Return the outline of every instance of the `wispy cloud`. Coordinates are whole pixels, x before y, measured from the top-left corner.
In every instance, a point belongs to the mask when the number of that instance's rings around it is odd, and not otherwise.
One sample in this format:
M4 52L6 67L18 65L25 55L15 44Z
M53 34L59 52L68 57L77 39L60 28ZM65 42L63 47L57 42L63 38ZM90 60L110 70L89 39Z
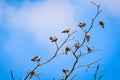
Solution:
M44 36L44 38L49 36L50 34L59 32L59 30L64 29L62 28L67 27L74 24L74 16L72 7L70 3L68 2L59 1L55 2L46 1L43 3L39 3L41 2L35 3L27 3L29 2L22 4L21 4L19 8L17 8L13 6L7 5L7 9L6 12L7 18L6 16L7 23L10 27L16 29L14 28L19 28L26 31L27 32L31 34L34 34L38 40L41 40L41 36L45 35Z
M32 41L36 41L33 43L43 43L47 44L46 42L48 41L49 37L49 36L58 34L62 30L66 27L73 27L71 26L75 23L74 18L74 13L72 7L72 6L69 1L52 1L36 2L32 3L28 1L27 2L23 2L19 5L18 6L14 5L10 5L5 3L4 4L2 7L1 5L2 9L4 5L4 19L6 24L5 23L4 27L9 27L11 33L10 36L6 42L4 46L6 52L10 55L16 59L22 58L26 57L24 56L29 54L25 53L25 52L22 46L26 47L30 46L35 47L35 45L34 44L33 46L30 41L26 42L27 40L24 35L25 34L20 34L20 30L21 32L25 32L29 36L34 36L34 37ZM32 50L28 50L31 51L31 52L29 55L30 57L32 54ZM3 17L3 14L1 14L2 15ZM24 37L21 36L23 35ZM27 45L30 44L31 44L31 45ZM17 56L18 55L20 56Z
M77 22L76 21L74 18L74 17L77 18L76 16L80 16L81 20L88 19L87 17L92 13L87 11L92 7L89 8L90 4L90 1L88 0L76 0L74 1L76 2L72 3L68 0L64 1L64 0L59 1L51 0L50 1L36 2L32 3L28 1L24 2L18 6L14 5L5 4L0 5L0 16L1 20L4 14L5 17L4 17L6 20L6 26L9 26L10 29L17 30L19 29L33 36L34 36L35 42L41 43L44 42L45 44L47 40L48 42L48 38L49 36L58 34L60 31L66 27L72 27L73 29L73 25ZM115 5L120 5L117 2L110 0L110 2L108 1L103 1L102 3L110 12L110 14L114 13L114 17L117 13L118 16L120 12L117 6ZM20 45L18 43L24 44L25 43L20 40L17 40L16 37L13 33L5 45L6 50L10 51L14 51L14 47L16 47L16 45ZM17 43L12 46L11 50L8 48L15 42Z
M25 0L21 5L20 3L19 7L9 5L5 5L5 10L7 24L12 28L17 29L21 29L28 33L32 34L32 35L36 36L36 40L40 41L41 39L41 35L45 34L44 35L45 40L49 35L55 33L55 34L61 30L65 27L70 27L75 23L75 19L74 18L76 15L77 13L78 18L82 18L82 20L86 19L88 14L90 15L90 0L84 0L78 1L80 0L75 0L74 3L72 3L68 0L64 1L63 0L59 1L52 0L48 1L47 0L42 2L36 2L32 3L28 1L30 0ZM109 0L110 1L106 0L107 1L97 1L98 3L102 3L105 7L108 12L111 12L108 14L113 14L115 16L119 15L120 11L119 10L119 5L120 1L116 0L115 1ZM4 5L0 6L0 17L4 16L3 15L3 6ZM93 1L97 2L94 0L93 0ZM89 14L88 12L89 9ZM84 10L83 8L84 6Z

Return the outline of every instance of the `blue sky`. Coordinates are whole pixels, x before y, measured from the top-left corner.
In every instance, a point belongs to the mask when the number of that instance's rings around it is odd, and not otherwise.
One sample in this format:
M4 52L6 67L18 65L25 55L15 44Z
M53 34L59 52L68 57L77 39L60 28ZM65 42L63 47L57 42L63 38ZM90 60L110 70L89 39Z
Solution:
M89 25L91 20L94 15L96 7L90 3L91 0L4 0L0 2L0 56L0 80L10 80L11 78L10 74L10 70L12 70L16 79L17 80L21 78L22 80L28 70L33 68L36 63L31 62L31 58L37 55L41 56L43 61L49 58L54 53L55 49L55 45L49 41L49 36L54 35L58 36L59 38L59 44L66 37L60 33L64 28L70 27L72 32L73 31L77 29L78 29L77 25L80 21L84 21ZM119 35L120 29L119 24L120 26L120 14L119 5L120 1L116 0L102 0L96 1L98 0L92 0L94 1L102 4L102 7L101 7L103 11L97 19L95 25L97 25L91 32L91 41L87 44L93 46L97 49L99 49L99 51L95 52L95 54L87 56L81 59L79 63L86 63L91 62L100 58L102 58L103 67L101 67L100 73L106 73L106 75L103 80L119 80L120 64L119 60L120 58L120 39ZM41 79L42 80L52 79L52 77L59 79L63 74L61 70L64 67L68 67L69 69L72 64L70 61L74 59L70 55L66 56L62 55L64 56L60 56L48 64L45 65L40 68L36 71L42 73L42 75L40 75ZM81 79L88 80L93 80L92 74L95 69L94 65L88 72L89 73L84 73L85 69L79 69L75 71L79 73L79 75L74 79L76 80ZM105 28L104 30L97 24L100 19L104 20L105 24ZM81 39L80 35L76 35L75 34L76 38ZM36 78L31 79L36 80Z

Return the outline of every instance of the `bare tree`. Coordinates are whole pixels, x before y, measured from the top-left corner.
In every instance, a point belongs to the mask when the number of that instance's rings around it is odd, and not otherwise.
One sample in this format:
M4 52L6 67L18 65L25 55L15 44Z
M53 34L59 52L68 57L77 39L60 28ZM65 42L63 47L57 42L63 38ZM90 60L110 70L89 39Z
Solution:
M55 44L56 48L56 50L53 54L53 56L49 58L49 59L42 62L39 61L41 61L41 57L40 56L36 56L31 59L31 61L36 62L37 62L37 65L32 68L34 69L32 69L25 75L24 80L27 80L29 78L31 79L32 77L37 76L37 79L40 80L39 76L40 75L36 73L36 70L41 66L50 62L56 58L61 55L69 55L67 54L71 53L73 54L73 58L75 58L74 62L73 60L73 66L72 64L71 69L69 69L63 68L62 71L64 74L61 79L62 80L72 80L79 74L73 74L73 73L76 69L81 67L85 67L87 68L86 71L87 72L91 65L93 65L99 62L102 59L95 60L92 62L91 62L84 64L78 64L80 58L87 55L92 53L96 51L97 50L92 47L84 44L88 42L89 42L91 38L90 31L92 30L96 19L102 11L100 8L102 6L99 4L94 3L96 2L90 2L97 7L97 10L93 18L92 19L90 24L86 30L85 28L87 23L83 22L81 22L78 24L78 28L79 27L81 31L82 30L84 34L83 39L82 41L77 40L73 35L79 31L80 30L74 30L76 31L71 32L70 28L67 28L62 31L61 30L61 34L64 34L68 36L64 39L64 41L59 44L58 43L59 38L56 36L50 36L49 38L51 42ZM96 70L94 74L94 80L100 80L101 80L101 79L105 74L100 75L97 79L97 75L100 67L102 65L98 64ZM100 19L98 24L104 29L104 22L101 20ZM71 43L71 41L75 41L74 45L70 46L66 45L67 43ZM86 48L86 52L82 52L81 50L83 46L84 47ZM12 80L14 80L14 77L12 72L11 70L11 74ZM64 51L60 53L58 52L62 49L64 49ZM75 75L70 78L70 77L72 74ZM55 80L54 77L53 80Z

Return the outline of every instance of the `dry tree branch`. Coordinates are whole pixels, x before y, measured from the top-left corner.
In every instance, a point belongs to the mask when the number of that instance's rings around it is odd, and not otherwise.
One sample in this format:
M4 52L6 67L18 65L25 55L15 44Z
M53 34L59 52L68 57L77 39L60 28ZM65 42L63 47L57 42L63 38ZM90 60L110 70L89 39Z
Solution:
M97 80L97 76L100 68L102 65L98 64L96 70L94 74L94 80ZM104 74L101 74L98 78L98 80L100 80L105 76L105 72Z
M59 43L55 42L57 49L59 48L58 44Z
M98 64L96 70L94 74L94 80L97 80L97 76L100 65L101 64Z
M74 56L76 60L75 61L72 67L72 68L69 73L65 76L65 80L67 80L67 78L71 75L74 70L79 58L77 58L79 57L75 54L78 49L77 47L76 49L73 53Z
M54 58L58 56L59 55L57 55L59 50L63 47L65 43L68 43L66 42L70 40L69 39L73 34L77 32L76 30L70 34L68 33L66 38L59 47L56 41L55 44L57 48L53 56L49 59L45 61L40 64L38 60L38 64L25 76L24 80L28 80L27 79L31 73L31 72L36 70L38 67L48 63L54 59Z
M104 74L100 75L98 79L99 80L100 80L105 76L105 72Z
M65 76L65 80L69 79L68 78L72 73L75 69L76 65L77 64L80 57L77 56L76 53L84 44L86 41L86 36L90 31L92 28L95 21L97 17L101 12L103 10L100 10L100 5L98 5L92 2L93 4L97 6L97 10L96 14L93 18L90 26L87 31L84 31L83 29L84 34L85 32L84 38L79 48L76 48L76 50L71 52L73 53L73 54L75 58L75 60L71 69L69 73ZM78 54L81 55L81 54L82 53Z
M69 80L73 80L78 74L76 74Z

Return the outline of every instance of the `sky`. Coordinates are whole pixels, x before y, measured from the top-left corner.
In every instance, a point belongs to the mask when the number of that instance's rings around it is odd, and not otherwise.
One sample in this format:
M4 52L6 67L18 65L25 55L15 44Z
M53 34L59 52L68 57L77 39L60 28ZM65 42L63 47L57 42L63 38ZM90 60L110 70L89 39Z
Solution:
M79 27L77 26L79 22L86 22L88 27L90 24L91 20L95 14L96 10L96 6L95 6L89 2L91 2L91 0L2 0L0 2L0 80L11 80L10 70L12 70L15 78L15 80L18 80L23 79L27 72L32 69L38 63L32 62L31 63L31 58L38 55L41 56L41 62L46 60L51 57L54 53L56 49L56 48L55 44L50 42L49 37L52 36L57 36L58 38L59 44L65 39L66 35L61 34L62 30L69 27L71 32L77 29L80 30ZM120 26L120 8L119 10L120 4L119 6L120 2L119 0L92 0L93 1L101 4L102 13L98 16L95 22L95 26L90 33L91 35L91 39L89 43L86 43L86 45L94 46L95 49L99 49L99 50L90 55L84 57L80 59L79 63L81 64L85 63L89 63L95 60L102 59L102 61L98 62L104 65L100 68L100 70L99 75L103 73L107 74L103 77L103 79L101 80L119 80L120 64L119 60L120 58L120 39L119 35L120 29L119 24ZM40 67L36 72L41 74L40 77L41 80L52 80L53 77L57 80L61 78L64 74L61 70L64 67L70 68L73 63L71 62L75 59L73 59L72 54L68 54L70 55L62 55L56 58L51 62ZM80 68L76 70L73 74L78 73L78 76L75 77L74 80L80 80L78 79L85 80L94 80L93 78L93 74L95 70L96 66L97 65L93 65L87 73L85 72L85 68ZM103 20L105 24L105 28L103 30L98 24L99 20L103 19L101 20ZM80 31L79 30L78 35L76 32L75 36L78 40L82 40L82 34L84 34ZM36 80L35 76L32 80Z

